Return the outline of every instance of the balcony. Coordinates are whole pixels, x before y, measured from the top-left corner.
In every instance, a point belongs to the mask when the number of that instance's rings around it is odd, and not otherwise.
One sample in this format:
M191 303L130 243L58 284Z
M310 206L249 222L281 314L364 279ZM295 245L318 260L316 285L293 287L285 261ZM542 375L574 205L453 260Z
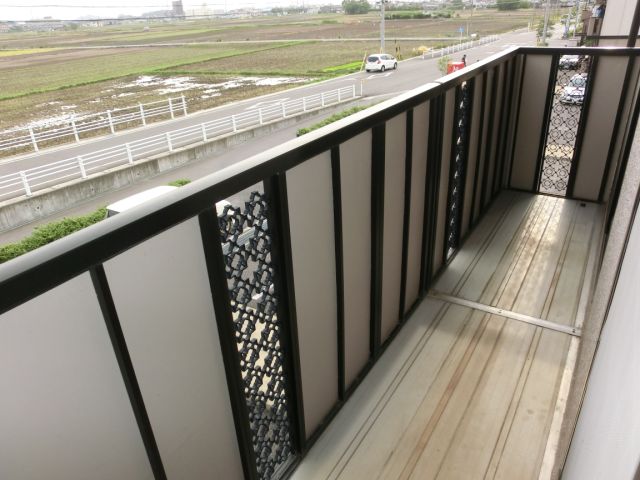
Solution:
M625 258L616 243L627 237L637 184L628 165L638 114L636 49L549 49L515 48L232 166L1 266L0 295L0 478L15 479L394 478L555 478L563 467L603 321L592 304L610 299L615 286L610 274ZM579 64L560 69L561 55L580 55ZM215 203L226 198L232 205L217 213Z

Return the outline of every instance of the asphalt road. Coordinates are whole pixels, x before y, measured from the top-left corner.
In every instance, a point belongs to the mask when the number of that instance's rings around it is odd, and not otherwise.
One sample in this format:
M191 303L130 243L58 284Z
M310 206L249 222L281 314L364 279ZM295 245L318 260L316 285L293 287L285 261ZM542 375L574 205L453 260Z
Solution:
M180 118L85 141L77 144L67 145L33 154L9 158L0 162L0 175L89 153L98 150L159 134L242 112L264 102L275 103L298 98L355 84L358 89L362 86L364 104L398 95L443 76L438 69L438 58L423 60L420 56L399 63L398 69L394 71L369 73L362 72L249 100L218 108L194 113ZM16 241L29 234L34 226L68 216L79 215L151 187L180 178L196 179L223 168L240 159L244 159L294 138L296 130L303 126L317 122L318 117L293 127L276 132L266 137L243 144L221 155L176 169L139 184L89 200L83 204L51 216L45 219L0 235L0 244ZM535 44L535 32L519 32L502 35L498 41L457 53L453 58L466 54L468 65L513 46L530 46ZM331 109L325 116L335 113L336 109Z

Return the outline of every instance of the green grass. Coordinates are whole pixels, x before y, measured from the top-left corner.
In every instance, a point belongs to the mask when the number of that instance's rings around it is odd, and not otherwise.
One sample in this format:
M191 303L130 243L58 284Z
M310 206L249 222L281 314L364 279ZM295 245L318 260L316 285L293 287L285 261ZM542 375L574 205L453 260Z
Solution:
M360 70L362 66L363 61L355 61L350 63L324 68L321 72L328 73L348 73Z
M20 97L26 95L51 91L110 80L131 75L152 74L162 70L190 65L217 59L223 59L262 51L269 48L277 48L283 45L252 44L252 45L197 46L101 50L92 57L86 58L69 57L65 60L65 54L55 54L43 62L16 66L12 68L0 68L0 83L1 87L0 100Z
M365 109L370 107L371 105L366 106L357 106L343 111L335 114L323 120L308 127L302 128L297 131L297 136L301 136L342 119L354 114Z

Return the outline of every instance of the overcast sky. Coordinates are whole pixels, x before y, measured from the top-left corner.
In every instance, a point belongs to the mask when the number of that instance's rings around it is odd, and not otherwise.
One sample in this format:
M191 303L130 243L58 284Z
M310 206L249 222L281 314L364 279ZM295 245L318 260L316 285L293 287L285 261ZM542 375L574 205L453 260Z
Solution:
M59 19L74 19L89 15L105 18L116 18L119 14L138 15L148 11L171 9L171 0L0 0L0 20L34 20L49 16ZM199 8L206 6L212 10L228 10L245 7L262 8L291 5L330 4L339 4L342 0L200 0L183 0L183 5L188 15L190 9Z

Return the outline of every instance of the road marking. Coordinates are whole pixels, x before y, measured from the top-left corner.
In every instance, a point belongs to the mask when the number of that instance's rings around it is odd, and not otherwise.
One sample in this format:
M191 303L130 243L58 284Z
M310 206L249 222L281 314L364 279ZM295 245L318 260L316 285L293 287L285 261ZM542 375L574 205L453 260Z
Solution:
M276 100L271 101L259 102L246 108L245 109L245 110L249 110L266 107L269 106L273 106L278 105L288 100L288 96L287 98L284 98Z

